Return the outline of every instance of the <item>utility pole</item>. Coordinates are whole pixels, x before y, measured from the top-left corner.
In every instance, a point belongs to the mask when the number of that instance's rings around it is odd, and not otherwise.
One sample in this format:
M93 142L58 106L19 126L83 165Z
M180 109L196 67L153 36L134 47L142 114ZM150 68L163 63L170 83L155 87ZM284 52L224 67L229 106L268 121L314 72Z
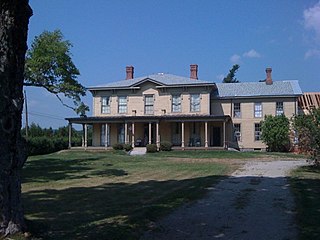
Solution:
M25 120L25 124L26 138L28 138L28 113L27 102L27 98L26 91L24 91L25 105L25 115L26 119Z

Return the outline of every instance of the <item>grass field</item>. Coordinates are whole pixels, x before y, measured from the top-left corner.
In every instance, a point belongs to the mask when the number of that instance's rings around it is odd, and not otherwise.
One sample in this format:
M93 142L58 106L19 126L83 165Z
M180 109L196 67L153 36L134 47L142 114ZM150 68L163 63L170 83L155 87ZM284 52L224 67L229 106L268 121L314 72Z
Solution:
M123 152L109 152L99 153L72 151L32 157L29 158L23 171L23 200L26 217L28 221L29 230L32 234L34 239L138 239L142 232L155 227L154 222L178 206L199 198L207 192L207 188L239 167L246 159L261 158L293 157L295 155L255 153L244 153L220 151L180 151L164 152L139 156L129 156Z
M311 166L302 167L292 172L291 184L292 190L294 194L296 202L297 212L297 220L299 228L299 240L309 240L320 239L320 231L319 227L320 219L320 168L310 165Z

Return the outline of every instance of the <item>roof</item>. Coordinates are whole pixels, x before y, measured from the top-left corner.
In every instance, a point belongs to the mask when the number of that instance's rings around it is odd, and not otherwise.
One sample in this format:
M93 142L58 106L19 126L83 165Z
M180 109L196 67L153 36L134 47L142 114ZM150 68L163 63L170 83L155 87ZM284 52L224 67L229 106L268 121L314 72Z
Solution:
M87 117L65 118L67 120L72 123L92 123L107 122L105 121L112 122L135 121L146 121L146 122L163 120L166 121L172 121L176 122L183 121L214 121L229 120L231 116L227 115L218 115L196 114L192 115L186 114L182 114L184 115L160 115L144 116L146 115L138 116L130 116L122 115L124 116L119 115L115 116L105 116Z
M218 89L216 93L215 97L224 98L252 97L271 96L291 96L295 95L299 96L303 94L297 80L292 80L290 81L274 81L272 85L268 85L264 82L253 82L231 83L216 83Z
M298 104L300 108L310 110L308 109L315 108L319 108L320 106L320 92L305 92L303 95L298 98Z
M149 81L153 82L159 85L159 87L165 87L182 86L180 85L187 86L216 86L213 82L201 80L198 80L186 77L178 76L170 74L160 73L156 74L154 74L142 77L134 78L135 79L123 80L114 82L103 85L88 87L89 90L100 90L107 89L130 88L134 88L144 82Z

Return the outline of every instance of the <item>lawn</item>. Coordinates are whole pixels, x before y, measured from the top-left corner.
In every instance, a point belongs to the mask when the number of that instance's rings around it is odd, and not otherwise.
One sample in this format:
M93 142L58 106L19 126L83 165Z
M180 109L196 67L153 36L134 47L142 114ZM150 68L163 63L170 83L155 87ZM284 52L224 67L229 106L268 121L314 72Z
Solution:
M220 151L181 151L163 152L138 156L129 156L122 151L96 152L67 151L47 155L30 157L24 167L23 174L22 196L28 225L34 239L138 239L143 231L155 228L154 222L177 207L181 205L202 197L210 186L233 171L248 159L263 158L294 157L294 155L255 153L244 153Z
M207 158L195 161L184 158L177 153L178 159L172 152L170 157L164 157L165 154L148 154L144 156L129 156L121 152L94 153L73 151L40 156L30 157L27 162L23 172L23 201L30 232L37 238L42 239L138 239L143 230L154 228L154 222L162 216L178 206L203 196L207 190L207 188L232 171L236 165L230 165ZM213 152L210 157L214 157Z
M292 172L291 185L292 190L294 194L296 203L297 211L297 220L299 228L299 239L304 240L309 240L320 239L320 231L319 227L320 219L320 168L311 165L309 166L302 167Z

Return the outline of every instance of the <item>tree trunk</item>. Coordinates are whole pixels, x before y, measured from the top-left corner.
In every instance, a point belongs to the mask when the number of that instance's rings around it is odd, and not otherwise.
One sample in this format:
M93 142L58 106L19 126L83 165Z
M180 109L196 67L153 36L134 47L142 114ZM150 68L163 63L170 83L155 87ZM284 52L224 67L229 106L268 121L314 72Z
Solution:
M25 225L23 211L21 201L21 170L26 160L25 144L20 134L23 103L23 86L25 55L27 48L27 34L29 19L32 14L32 11L28 4L28 0L0 0L0 235L10 235L19 232L25 231Z

